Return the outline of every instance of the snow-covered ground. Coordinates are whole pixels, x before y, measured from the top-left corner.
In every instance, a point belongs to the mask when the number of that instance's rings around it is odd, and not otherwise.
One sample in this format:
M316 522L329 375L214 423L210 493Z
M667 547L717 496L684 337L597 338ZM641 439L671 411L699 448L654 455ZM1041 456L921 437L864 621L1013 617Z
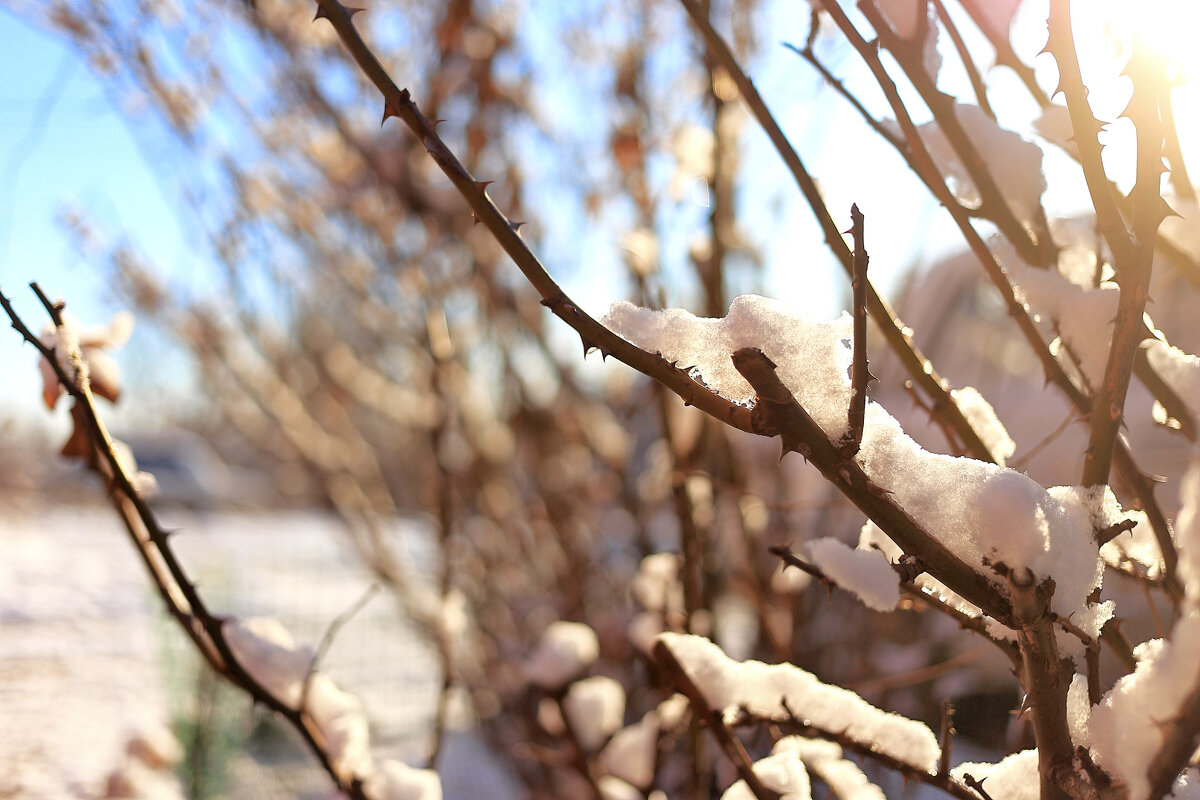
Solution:
M109 508L63 507L30 515L8 512L0 522L0 778L0 795L32 798L99 797L107 775L121 763L127 740L135 731L165 725L189 703L193 688L186 643L165 617L123 529ZM163 514L165 522L181 531L172 541L214 612L240 616L269 615L281 619L299 640L316 644L332 620L361 597L371 582L336 519L316 513L300 512L281 514ZM394 599L381 591L342 629L321 665L342 687L362 697L368 711L377 755L417 761L425 751L440 680L432 652L400 617ZM448 741L443 776L447 796L512 796L506 782L485 766L486 754L474 737L455 735ZM391 533L395 546L418 574L430 574L434 554L418 526L398 523ZM324 795L329 784L314 770L312 786L297 793Z

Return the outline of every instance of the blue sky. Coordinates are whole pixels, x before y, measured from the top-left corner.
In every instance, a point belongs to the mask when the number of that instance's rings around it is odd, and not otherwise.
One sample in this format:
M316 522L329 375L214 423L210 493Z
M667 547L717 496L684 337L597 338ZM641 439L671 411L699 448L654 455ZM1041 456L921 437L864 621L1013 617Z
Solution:
M74 203L116 227L133 231L144 248L170 262L185 253L185 244L176 217L132 130L129 119L115 108L104 88L72 49L57 38L4 10L0 10L0 137L0 181L7 191L0 193L0 289L13 300L28 325L38 330L46 318L26 284L35 280L52 296L65 296L76 315L86 322L103 322L118 306L101 273L83 260L57 220L63 207ZM0 368L10 379L0 382L0 419L38 409L40 393L33 348L22 345L16 333L6 329L0 340Z

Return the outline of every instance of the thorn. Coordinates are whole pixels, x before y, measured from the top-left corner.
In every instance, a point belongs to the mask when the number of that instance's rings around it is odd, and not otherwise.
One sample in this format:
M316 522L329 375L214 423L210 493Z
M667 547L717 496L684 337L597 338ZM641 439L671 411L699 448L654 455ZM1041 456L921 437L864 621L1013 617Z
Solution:
M431 126L435 129L441 124L447 120L438 118L440 119L435 119L431 121Z
M524 221L510 221L509 226L513 232L519 235L520 231L520 228L526 224Z
M477 226L481 221L479 217L476 214L472 213L473 225L473 227Z
M488 180L486 181L474 181L473 183L477 190L481 193L486 193L488 186L492 185L496 181Z

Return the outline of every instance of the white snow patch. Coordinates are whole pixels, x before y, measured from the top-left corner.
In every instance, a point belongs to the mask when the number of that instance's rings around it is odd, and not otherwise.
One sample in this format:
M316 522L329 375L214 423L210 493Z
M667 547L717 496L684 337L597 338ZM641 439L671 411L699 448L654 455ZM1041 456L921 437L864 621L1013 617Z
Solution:
M643 716L641 720L616 732L601 752L599 761L605 772L642 789L648 789L653 782L659 732L659 720L657 712L653 710Z
M1003 466L1006 460L1015 453L1016 445L991 405L975 387L967 386L950 391L952 397L968 421L980 437L997 463Z
M833 742L809 739L797 736L790 736L780 739L773 749L773 753L793 753L801 759L808 771L826 784L838 800L887 800L882 789L869 781L857 764L844 758L841 746Z
M560 687L583 672L599 656L599 643L595 632L586 624L574 622L557 621L550 624L543 633L533 653L524 666L526 677L543 688L552 689Z
M294 709L299 705L304 681L312 667L314 652L309 646L299 646L281 622L271 617L254 617L243 620L230 620L223 625L222 630L231 651L246 672L282 703Z
M364 791L371 800L442 800L443 795L440 778L435 771L410 767L403 763L395 760L386 760L377 766L377 770L364 782Z
M1146 800L1151 789L1146 772L1171 729L1162 723L1176 718L1185 699L1200 683L1200 611L1193 609L1173 626L1170 642L1143 643L1135 652L1139 659L1135 672L1121 678L1100 704L1092 709L1088 731L1089 743L1097 763L1126 783L1130 800Z
M808 774L803 762L795 753L788 750L785 739L781 739L776 745L769 756L754 762L752 768L755 775L765 787L780 793L780 800L811 800L811 786ZM722 796L722 800L756 800L755 796L743 779L739 780L729 787Z
M1040 780L1038 772L1038 753L1035 748L1010 755L996 764L973 762L963 763L951 770L951 775L960 780L969 775L980 781L986 781L986 791L995 800L1038 800L1040 795Z
M929 453L904 433L898 422L879 405L868 401L862 446L857 459L866 474L933 536L995 583L1004 583L992 568L1000 562L1012 569L1028 568L1039 578L1055 578L1054 611L1067 616L1079 611L1103 574L1087 511L1065 506L1025 474L972 459ZM733 367L731 354L741 347L758 346L777 366L777 375L831 439L844 434L850 394L850 318L845 314L831 322L812 322L774 301L752 296L735 298L725 319L702 319L678 308L657 312L622 303L614 304L604 322L637 345L694 370L707 385L725 397L740 402L751 400L754 391Z
M563 701L563 713L583 748L590 752L597 750L608 737L620 729L623 719L626 699L624 690L619 682L609 676L593 676L576 682L571 685Z

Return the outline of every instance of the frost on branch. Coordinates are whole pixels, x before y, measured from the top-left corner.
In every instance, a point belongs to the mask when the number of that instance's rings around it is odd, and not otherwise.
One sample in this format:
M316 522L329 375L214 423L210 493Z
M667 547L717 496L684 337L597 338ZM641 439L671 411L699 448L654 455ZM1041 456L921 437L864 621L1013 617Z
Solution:
M1053 576L1056 586L1052 609L1065 617L1081 612L1102 575L1090 513L1075 497L1056 496L1022 473L986 462L927 452L903 432L898 422L879 405L868 401L862 445L856 459L871 480L886 491L917 522L963 560L1000 586L1005 581L994 571L1000 563L1010 569L1029 568L1039 580ZM604 321L631 342L693 370L704 383L731 401L746 402L753 398L753 390L733 367L731 354L742 347L758 347L778 366L777 375L831 440L845 434L850 393L850 317L845 314L832 322L814 322L772 300L746 295L734 300L725 319L702 319L678 308L657 312L618 302Z
M932 773L936 770L940 749L934 733L924 724L876 708L851 691L823 683L810 673L789 664L770 665L757 661L738 662L731 659L715 644L699 636L663 632L659 639L670 651L712 709L721 709L728 717L743 708L753 715L781 721L790 720L783 702L800 718L813 726L846 736L917 770Z

